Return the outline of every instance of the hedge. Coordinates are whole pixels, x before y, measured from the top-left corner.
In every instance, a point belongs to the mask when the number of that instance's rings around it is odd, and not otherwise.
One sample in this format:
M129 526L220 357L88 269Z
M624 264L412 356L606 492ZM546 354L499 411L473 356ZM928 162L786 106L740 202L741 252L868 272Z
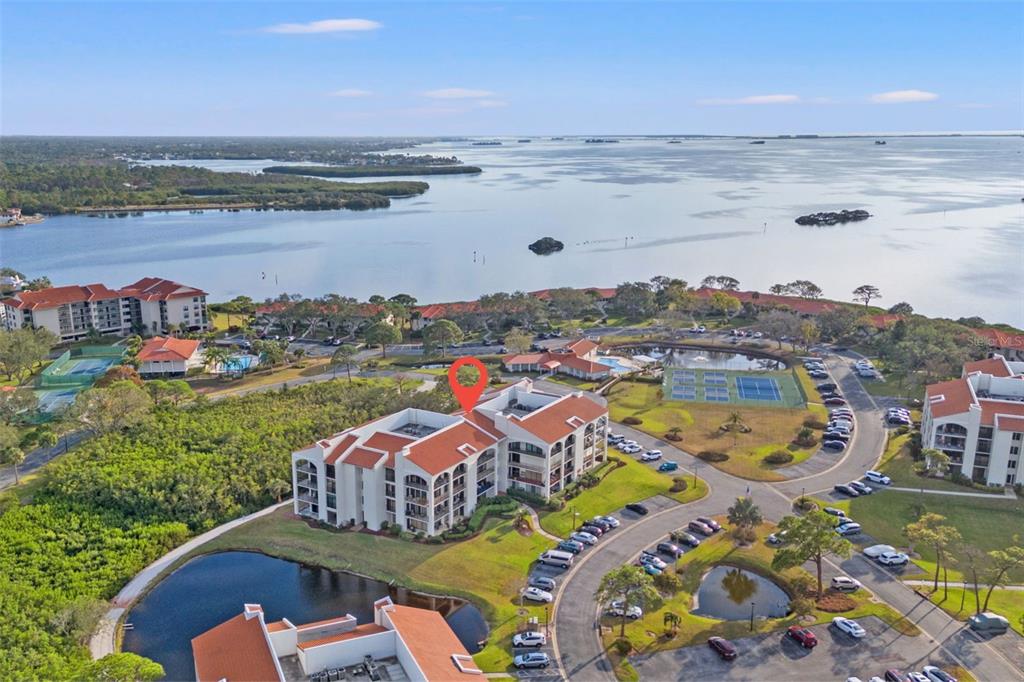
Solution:
M714 451L705 450L698 453L697 457L708 462L723 462L729 460L729 455L725 453Z
M772 465L779 465L789 463L795 458L791 453L785 450L777 450L764 457L764 463Z

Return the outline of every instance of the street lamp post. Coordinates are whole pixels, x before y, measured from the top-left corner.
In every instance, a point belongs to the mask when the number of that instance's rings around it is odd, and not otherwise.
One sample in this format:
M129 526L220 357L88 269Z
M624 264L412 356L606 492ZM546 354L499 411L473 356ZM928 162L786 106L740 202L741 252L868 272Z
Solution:
M754 610L756 603L751 601L750 627L750 631L753 631L754 627Z

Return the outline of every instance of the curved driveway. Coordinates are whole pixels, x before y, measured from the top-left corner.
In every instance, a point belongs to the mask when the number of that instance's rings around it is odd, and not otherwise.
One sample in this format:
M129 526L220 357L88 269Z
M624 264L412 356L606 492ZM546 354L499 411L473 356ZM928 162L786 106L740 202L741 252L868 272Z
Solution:
M836 457L837 463L821 473L776 483L752 482L729 475L681 452L671 444L618 424L616 429L646 446L673 453L668 459L690 460L690 472L696 463L698 474L708 482L711 493L701 500L685 505L659 503L648 517L639 517L627 511L621 512L622 527L583 556L566 575L557 594L554 609L554 650L566 678L590 681L615 679L598 637L599 620L594 595L603 574L630 561L642 550L650 547L696 516L724 514L735 498L749 493L768 520L777 520L791 512L791 499L801 494L831 490L832 485L857 479L876 464L887 440L881 411L850 370L848 358L832 357L829 368L857 416L855 435L843 457L820 452L816 457ZM938 646L945 656L973 671L979 680L1021 680L1020 668L943 612L922 599L890 573L856 555L839 563L829 561L825 578L841 573L854 576L877 596L913 619L924 632L921 650Z

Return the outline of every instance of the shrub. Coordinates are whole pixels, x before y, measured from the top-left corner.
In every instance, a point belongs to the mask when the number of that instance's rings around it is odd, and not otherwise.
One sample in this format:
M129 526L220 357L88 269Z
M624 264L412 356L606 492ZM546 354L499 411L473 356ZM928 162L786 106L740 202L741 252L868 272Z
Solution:
M627 656L632 650L632 644L628 638L617 638L612 644L612 648L619 656Z
M538 495L519 488L510 488L507 492L508 496L536 507L542 507L548 502L544 498Z
M687 490L688 485L687 481L684 477L680 476L673 477L673 482L670 491L675 493L680 492Z
M808 511L813 509L817 507L816 503L815 503L809 498L804 496L797 499L794 505L798 510L803 511Z
M816 607L821 610L832 613L840 613L856 608L857 604L850 596L844 593L829 590L817 602Z
M803 425L805 427L811 429L821 430L825 428L827 424L823 421L817 418L813 417L809 417L804 420Z
M791 452L779 449L769 454L764 458L764 463L772 465L782 465L791 462L794 458Z
M674 595L682 589L682 581L673 573L664 572L654 577L653 582L656 588L665 595Z
M753 528L740 526L736 526L732 531L732 535L735 540L745 543L753 543L757 538L756 532Z
M806 597L799 597L790 601L790 607L793 613L799 616L804 616L812 614L816 607L815 603L813 600Z
M628 416L623 419L622 422L624 424L633 426L642 424L643 423L641 419L634 416Z
M801 428L797 435L797 439L810 439L813 435L811 429L806 427Z
M729 460L729 456L728 454L716 451L705 450L700 452L697 456L701 459L708 462L723 462Z
M900 425L896 430L897 435L904 435L910 432L911 427L904 425Z
M973 483L971 478L963 474L960 470L950 472L949 479L954 483L965 486L972 486Z

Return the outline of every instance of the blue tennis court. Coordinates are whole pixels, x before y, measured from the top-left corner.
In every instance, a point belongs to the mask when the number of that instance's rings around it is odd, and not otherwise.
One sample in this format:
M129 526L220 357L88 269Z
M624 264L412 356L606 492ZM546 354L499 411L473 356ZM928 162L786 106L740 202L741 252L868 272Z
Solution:
M737 376L735 380L738 398L746 400L779 401L783 398L778 384L774 378L763 377Z
M97 376L106 372L115 362L116 358L83 358L70 361L72 366L63 373L66 375L80 375Z

